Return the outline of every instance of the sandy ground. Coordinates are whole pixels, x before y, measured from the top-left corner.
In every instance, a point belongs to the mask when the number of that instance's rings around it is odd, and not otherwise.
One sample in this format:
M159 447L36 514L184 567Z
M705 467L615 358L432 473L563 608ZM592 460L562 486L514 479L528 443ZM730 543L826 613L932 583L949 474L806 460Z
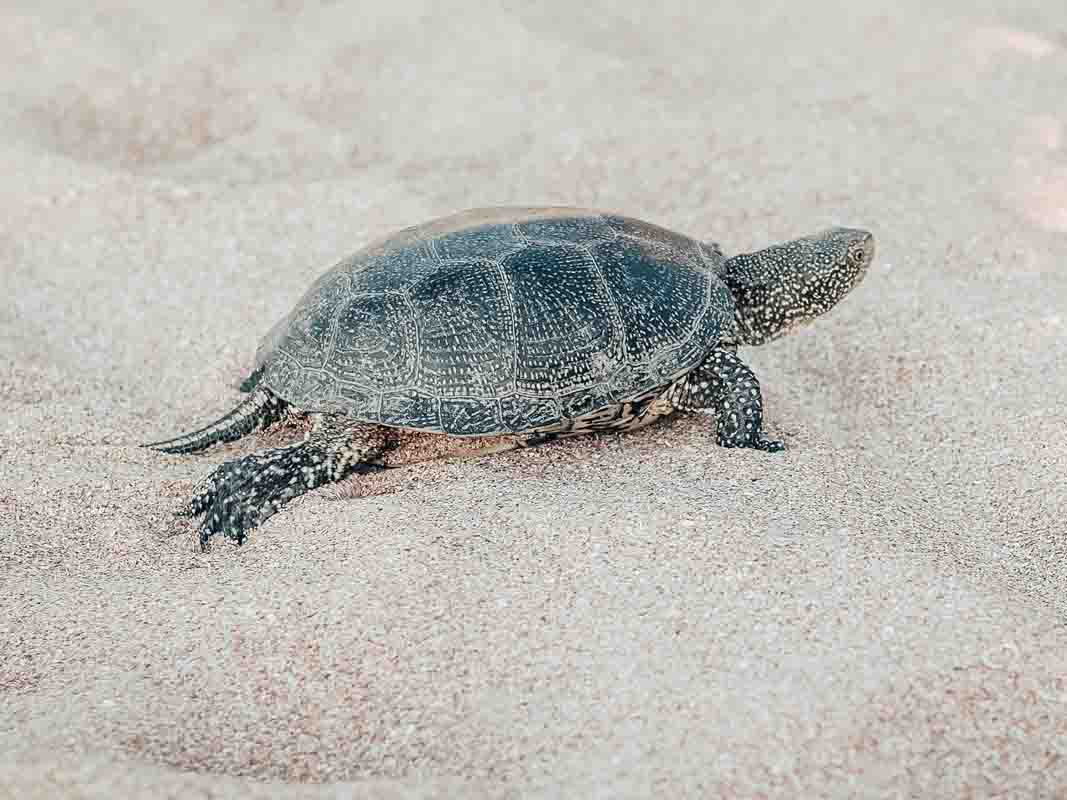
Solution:
M1060 0L870 4L749 2L713 12L695 3L507 3L479 13L402 0L385 3L120 3L8 2L0 13L0 396L0 793L3 797L771 797L1067 797L1067 367L1067 28ZM376 236L462 207L561 202L624 211L742 251L839 223L872 228L881 249L866 283L817 325L746 355L764 383L769 432L788 441L783 456L721 450L699 419L466 463L422 465L298 501L254 533L247 545L197 553L193 528L170 515L213 464L263 445L276 432L182 459L134 446L203 423L232 405L259 338L324 268Z

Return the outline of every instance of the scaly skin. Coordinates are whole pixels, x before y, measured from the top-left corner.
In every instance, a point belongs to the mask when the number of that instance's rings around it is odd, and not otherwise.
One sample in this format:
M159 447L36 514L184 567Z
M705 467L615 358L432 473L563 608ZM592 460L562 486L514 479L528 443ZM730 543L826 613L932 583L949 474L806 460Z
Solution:
M726 335L704 362L668 391L667 398L676 409L712 412L716 418L718 444L727 447L749 447L773 453L784 449L784 443L767 439L762 432L762 399L758 379L735 353L737 344L758 345L772 340L828 311L861 280L874 257L874 239L867 231L837 228L749 254L738 255L725 261L721 277L732 290L735 300L734 330Z
M736 330L732 338L736 344L759 345L779 337L798 325L808 322L832 308L862 279L874 257L874 238L869 232L854 229L834 228L821 233L773 246L754 253L735 256L725 262L721 276L734 295Z
M715 416L717 427L717 443L725 448L746 447L771 452L784 450L784 442L766 439L762 431L762 399L759 383L755 376L736 354L725 349L715 349L701 365L686 376L668 396L671 405L680 410L705 412Z
M250 530L261 524L298 496L328 483L339 481L356 472L369 472L385 468L377 460L390 446L388 429L361 424L344 416L316 414L313 418L313 427L300 443L262 451L220 464L203 482L180 516L204 516L200 530L200 547L205 551L212 536L220 533L242 545Z

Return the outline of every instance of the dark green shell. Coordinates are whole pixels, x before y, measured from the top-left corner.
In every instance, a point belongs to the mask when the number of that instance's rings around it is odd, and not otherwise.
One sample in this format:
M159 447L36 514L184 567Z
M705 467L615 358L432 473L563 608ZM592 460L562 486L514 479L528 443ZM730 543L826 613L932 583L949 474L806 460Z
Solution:
M572 208L496 208L470 211L404 230L349 257L320 277L294 308L265 338L257 354L257 367L264 367L262 385L303 411L341 412L366 422L459 435L487 435L569 427L574 420L665 387L700 363L733 315L733 298L716 273L723 256L713 247L639 220Z

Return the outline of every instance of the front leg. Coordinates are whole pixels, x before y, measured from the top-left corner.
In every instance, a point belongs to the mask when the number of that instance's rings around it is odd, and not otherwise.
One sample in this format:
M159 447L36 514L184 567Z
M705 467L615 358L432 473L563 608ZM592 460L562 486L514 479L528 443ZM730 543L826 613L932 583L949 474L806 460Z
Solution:
M703 363L683 378L671 393L670 401L677 409L708 412L716 414L718 443L725 447L748 447L774 453L784 449L783 442L766 439L762 431L762 400L758 379L736 354L727 350L715 349Z
M390 444L388 429L357 423L343 416L319 414L314 416L314 426L301 442L283 447L266 450L221 464L205 480L184 511L185 516L204 515L200 531L200 545L205 551L212 535L222 534L242 545L250 530L261 524L294 498L328 483L338 481L356 472L382 469L380 458Z

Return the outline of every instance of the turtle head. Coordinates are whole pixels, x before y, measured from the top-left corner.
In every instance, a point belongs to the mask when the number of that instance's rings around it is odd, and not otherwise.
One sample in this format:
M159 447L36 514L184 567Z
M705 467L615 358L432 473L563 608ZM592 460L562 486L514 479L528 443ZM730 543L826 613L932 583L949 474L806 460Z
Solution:
M864 276L874 257L875 247L873 235L865 230L836 227L753 253L739 255L726 260L722 268L722 278L734 294L736 309L735 314L739 343L757 345L774 339L798 325L808 322L836 305Z

